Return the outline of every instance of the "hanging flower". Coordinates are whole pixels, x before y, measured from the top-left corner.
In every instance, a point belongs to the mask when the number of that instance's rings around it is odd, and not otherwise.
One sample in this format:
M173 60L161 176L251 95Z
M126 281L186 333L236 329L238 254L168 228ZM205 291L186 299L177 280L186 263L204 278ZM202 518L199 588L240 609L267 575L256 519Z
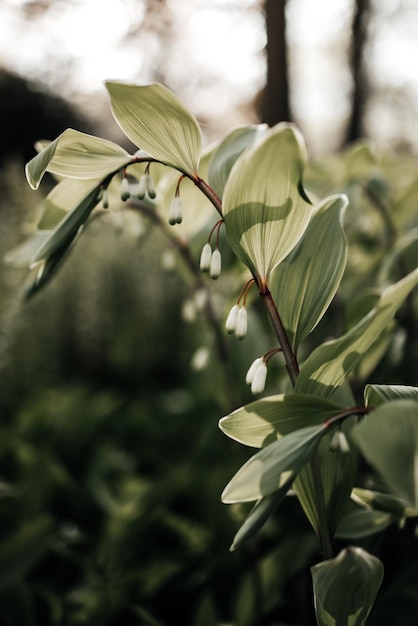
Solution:
M170 207L168 220L170 225L180 224L183 218L182 209L182 201L179 196L175 196L172 201Z
M216 249L215 249L212 255L209 272L212 279L217 279L219 276L221 272L221 254L218 248Z
M200 258L200 268L202 272L209 272L210 270L211 265L212 251L210 243L206 243L203 247Z

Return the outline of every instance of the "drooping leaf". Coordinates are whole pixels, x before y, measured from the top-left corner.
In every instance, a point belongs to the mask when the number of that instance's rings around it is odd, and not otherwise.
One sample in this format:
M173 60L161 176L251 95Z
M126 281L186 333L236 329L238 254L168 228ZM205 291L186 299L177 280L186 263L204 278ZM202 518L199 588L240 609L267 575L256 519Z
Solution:
M324 561L311 568L314 590L315 608L318 626L364 626L374 602L383 578L383 566L380 560L358 547L350 547L342 550L335 558Z
M340 412L342 408L339 404L304 394L289 393L266 397L239 408L223 418L219 422L219 427L229 437L245 445L256 447L261 447L294 431L309 426L318 425Z
M236 534L229 551L234 551L255 536L255 535L265 523L286 495L286 489L280 489L274 493L259 500L252 509L244 522Z
M323 397L331 397L337 388L344 382L385 328L412 289L418 284L418 269L409 274L401 280L387 288L382 294L377 304L368 315L342 337L328 342L315 349L302 366L296 385L296 391L303 393L309 393Z
M80 228L85 222L96 205L97 204L100 185L96 185L75 207L70 213L68 213L51 234L51 236L43 243L34 256L32 260L33 264L50 257L57 252L70 245L77 234Z
M217 195L222 198L226 181L235 162L242 152L262 137L267 130L267 125L248 125L236 129L226 136L224 140L219 144L212 157L210 164L208 178L210 185Z
M374 510L355 507L344 515L341 520L336 531L336 537L343 539L350 540L358 539L372 535L384 530L394 522L393 517L388 513Z
M335 433L334 429L321 440L314 458L312 462L315 466L308 464L301 470L294 483L293 487L303 508L318 536L322 522L318 507L318 501L314 471L318 473L321 479L323 496L326 507L326 514L329 532L333 535L343 515L357 476L358 454L355 445L349 445L349 449L344 451L339 447L331 450L331 439ZM341 429L348 441L351 427L355 418L350 418L341 425Z
M144 86L108 81L106 87L110 96L112 111L117 122L129 139L142 150L155 159L191 175L195 174L198 168L202 145L202 138L200 128L194 116L170 89L161 84L156 83Z
M26 175L29 183L33 189L37 189L46 171L60 176L79 179L94 179L103 178L130 163L133 158L121 147L110 141L71 129L67 129L61 135L45 148L26 165Z
M271 283L271 290L282 320L294 348L313 330L323 316L336 292L344 272L347 258L347 243L342 227L342 219L348 200L346 196L336 195L323 200L316 209L303 238L285 260L278 266L273 275Z
M285 494L289 489L300 469L309 461L326 429L322 426L311 426L297 430L283 437L277 441L263 448L246 462L227 485L222 494L223 503L248 502L255 501L279 491Z
M5 262L15 268L28 268L30 265L35 254L45 243L50 237L53 231L45 230L43 231L38 231L30 235L20 244L7 252L4 258Z
M56 273L61 266L73 246L74 240L56 250L41 263L37 270L34 280L25 288L24 295L25 302L29 300L43 288L51 279Z
M42 214L40 220L37 225L41 230L50 230L56 227L74 207L82 201L90 191L91 191L99 184L99 180L64 179L55 186L45 199Z
M365 386L364 395L366 406L376 407L385 402L398 399L409 399L418 400L418 388L413 386L397 385L378 385L370 384Z
M274 269L291 251L301 238L310 220L312 209L303 191L301 179L305 158L305 146L298 130L291 124L280 123L266 133L264 138L254 146L244 151L234 164L225 186L223 201L223 211L228 239L236 255L257 276L265 283Z
M350 498L357 504L365 508L372 509L376 511L380 511L389 513L399 521L401 519L407 517L414 517L418 515L418 510L411 508L403 499L393 495L361 488L354 488Z
M367 415L353 431L353 436L361 452L368 462L379 474L391 491L414 509L418 509L418 462L417 458L418 440L418 402L413 400L406 400L402 399L384 403L378 406L374 411Z

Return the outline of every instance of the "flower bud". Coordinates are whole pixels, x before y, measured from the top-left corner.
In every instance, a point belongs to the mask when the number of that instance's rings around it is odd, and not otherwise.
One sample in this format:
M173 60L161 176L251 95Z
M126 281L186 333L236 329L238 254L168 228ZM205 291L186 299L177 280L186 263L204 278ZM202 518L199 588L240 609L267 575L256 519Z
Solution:
M144 173L140 178L139 180L137 192L137 197L140 201L144 199L147 192L147 177Z
M221 254L218 248L216 248L213 253L212 255L209 272L212 279L217 279L219 276L221 272Z
M247 384L252 384L254 377L255 373L258 368L263 362L263 358L259 357L253 362L247 372L245 380Z
M237 316L235 331L235 336L239 339L244 338L247 333L247 311L245 307L240 307Z
M172 201L170 207L168 220L170 225L179 224L182 222L182 201L179 196L175 196Z
M200 261L200 268L202 272L209 272L211 264L212 252L212 251L211 247L209 243L206 243L203 247L201 254Z
M339 449L341 452L346 453L350 450L348 442L346 437L344 433L339 428L333 435L331 439L330 446L330 450L334 452Z
M128 178L124 177L121 182L120 195L122 201L125 201L129 199L131 194L130 193Z
M257 368L254 374L253 379L251 385L251 392L254 394L258 394L263 392L265 388L266 379L267 375L267 367L263 360L262 362Z
M226 330L228 334L234 334L236 330L237 319L240 308L238 304L235 304L231 309L227 317L225 325Z
M156 190L151 176L148 172L148 174L145 174L146 178L146 187L148 195L150 199L155 199L156 195Z
M108 209L109 207L109 203L108 190L106 189L103 190L102 199L102 203L103 209Z

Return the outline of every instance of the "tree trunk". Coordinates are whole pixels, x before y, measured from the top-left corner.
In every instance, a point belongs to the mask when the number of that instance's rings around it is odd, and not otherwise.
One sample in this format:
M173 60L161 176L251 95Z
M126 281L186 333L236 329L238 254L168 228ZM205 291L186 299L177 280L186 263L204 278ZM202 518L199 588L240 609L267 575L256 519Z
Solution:
M367 28L369 19L370 5L370 0L355 0L354 12L352 26L352 34L350 56L350 66L353 82L351 112L348 123L345 142L347 143L353 141L362 137L364 130L363 125L365 104L367 99L367 79L364 66L364 51L367 40Z
M278 122L290 120L289 92L287 64L286 23L286 0L264 0L264 9L267 39L266 49L267 67L266 85L260 94L256 106L260 121L272 126Z

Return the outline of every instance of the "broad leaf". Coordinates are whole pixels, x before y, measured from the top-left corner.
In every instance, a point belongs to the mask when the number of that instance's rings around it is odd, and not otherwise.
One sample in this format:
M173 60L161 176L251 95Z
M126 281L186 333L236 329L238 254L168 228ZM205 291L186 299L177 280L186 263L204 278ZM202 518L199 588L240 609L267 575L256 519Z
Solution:
M43 243L34 256L32 260L33 264L52 256L57 252L70 245L77 234L80 228L85 222L96 205L97 204L100 185L97 185L77 205L70 213L68 213L51 234L51 236Z
M71 129L67 129L53 142L43 150L26 165L26 174L28 181L32 188L37 189L46 171L60 176L79 179L94 179L103 178L130 163L133 158L121 147L110 141L90 135Z
M339 338L328 342L318 347L308 358L302 367L296 385L296 391L324 397L331 397L337 388L344 382L385 328L412 289L418 284L418 269L395 284L387 288L382 294L377 304L372 311L347 333Z
M72 247L74 240L71 241L56 250L47 258L41 263L37 270L35 278L24 291L24 299L27 301L40 291L52 278L63 263Z
M217 195L222 198L226 181L235 162L245 149L260 139L267 130L267 125L248 125L236 129L229 134L219 145L214 153L210 163L208 180L210 185Z
M306 156L303 141L299 133L293 125L282 123L267 132L264 138L253 147L246 150L236 161L231 171L225 186L223 201L223 210L227 234L231 246L240 260L249 267L253 274L261 278L261 283L266 282L274 268L285 259L301 238L310 220L312 208L304 194L301 181L303 168Z
M387 401L401 399L409 399L418 400L418 387L399 385L374 385L370 384L365 386L364 395L366 406L370 406L375 407Z
M305 394L290 393L275 395L258 400L242 407L219 420L219 428L229 437L243 444L254 447L260 447L273 442L281 437L301 428L320 424L341 411L341 406L333 402Z
M323 200L316 209L303 238L287 258L274 272L271 283L271 290L282 320L294 348L313 330L323 316L336 292L344 272L347 258L347 245L342 226L342 218L348 202L346 196L336 195Z
M224 503L247 502L255 501L279 491L286 494L300 469L309 461L326 429L322 426L312 426L300 429L289 434L262 449L245 463L225 488L221 498Z
M334 558L318 564L311 568L314 589L315 607L318 626L364 626L374 602L383 578L383 566L380 560L358 547L350 547L344 549Z
M345 514L342 518L336 532L336 537L350 541L372 535L382 531L392 524L395 521L390 514L380 511L355 507Z
M202 145L202 138L200 128L196 120L192 114L170 89L161 84L156 83L144 86L115 82L106 82L106 87L110 95L112 110L115 118L120 127L131 141L153 158L191 175L196 174L198 168Z
M361 452L369 464L378 472L389 488L395 495L401 498L414 509L418 509L418 460L417 456L418 442L418 402L413 400L396 400L379 405L372 413L367 415L353 431L353 436Z

